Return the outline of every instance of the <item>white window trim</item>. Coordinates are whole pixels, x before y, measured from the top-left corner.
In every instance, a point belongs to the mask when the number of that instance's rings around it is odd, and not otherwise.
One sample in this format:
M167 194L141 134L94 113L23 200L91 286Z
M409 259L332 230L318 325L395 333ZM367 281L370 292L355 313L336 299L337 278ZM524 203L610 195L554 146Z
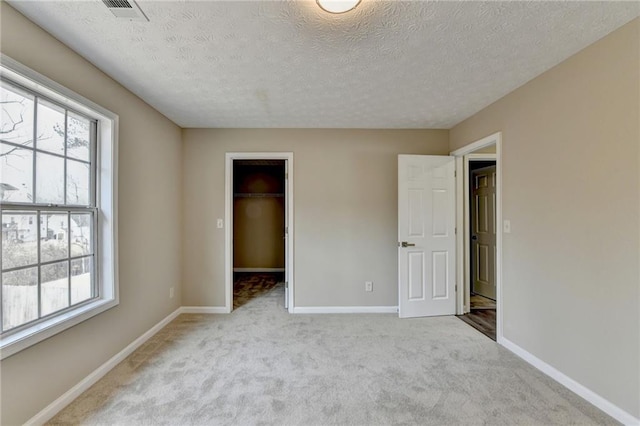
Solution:
M117 115L14 60L0 53L0 76L10 79L21 85L98 121L97 154L96 204L98 209L98 225L97 234L99 247L96 264L96 276L100 295L98 299L62 314L58 315L0 339L0 359L4 359L35 344L82 322L119 304L117 221L117 179L118 133L119 119Z

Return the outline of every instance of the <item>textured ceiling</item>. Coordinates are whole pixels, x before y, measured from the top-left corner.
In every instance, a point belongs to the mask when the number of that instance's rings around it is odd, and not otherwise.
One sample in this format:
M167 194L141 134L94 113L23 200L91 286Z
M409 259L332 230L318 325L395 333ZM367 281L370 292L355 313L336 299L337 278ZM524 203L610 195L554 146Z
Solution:
M364 0L356 10L340 16L324 13L311 1L138 1L151 22L132 22L115 19L100 0L72 1L9 1L10 4L182 127L301 128L449 128L640 14L638 2L532 2L384 1Z

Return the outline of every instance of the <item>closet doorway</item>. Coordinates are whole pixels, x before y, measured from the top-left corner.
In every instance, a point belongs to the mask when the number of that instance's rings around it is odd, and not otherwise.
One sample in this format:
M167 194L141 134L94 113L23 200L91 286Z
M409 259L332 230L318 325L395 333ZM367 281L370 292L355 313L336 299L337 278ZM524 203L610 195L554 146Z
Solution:
M290 308L291 262L290 232L291 227L291 189L289 171L292 158L288 158L289 154L278 155L270 154L227 154L227 213L226 252L227 306L229 311L240 308L261 297L278 297L284 309Z

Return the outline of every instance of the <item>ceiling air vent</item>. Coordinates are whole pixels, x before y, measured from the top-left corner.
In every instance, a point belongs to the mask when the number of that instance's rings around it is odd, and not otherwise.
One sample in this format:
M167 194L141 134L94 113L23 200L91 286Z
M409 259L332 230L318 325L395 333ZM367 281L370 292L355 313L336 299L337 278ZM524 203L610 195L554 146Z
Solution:
M102 0L103 2L116 18L126 19L132 21L150 21L134 0Z

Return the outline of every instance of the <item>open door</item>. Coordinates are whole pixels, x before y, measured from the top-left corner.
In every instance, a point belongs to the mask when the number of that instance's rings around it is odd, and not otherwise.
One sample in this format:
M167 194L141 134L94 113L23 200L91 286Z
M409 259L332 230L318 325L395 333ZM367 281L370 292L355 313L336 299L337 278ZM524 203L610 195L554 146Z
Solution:
M399 314L400 318L446 315L454 315L456 306L455 287L456 283L455 254L456 241L455 232L455 157L443 156L398 155L398 222L399 294Z

